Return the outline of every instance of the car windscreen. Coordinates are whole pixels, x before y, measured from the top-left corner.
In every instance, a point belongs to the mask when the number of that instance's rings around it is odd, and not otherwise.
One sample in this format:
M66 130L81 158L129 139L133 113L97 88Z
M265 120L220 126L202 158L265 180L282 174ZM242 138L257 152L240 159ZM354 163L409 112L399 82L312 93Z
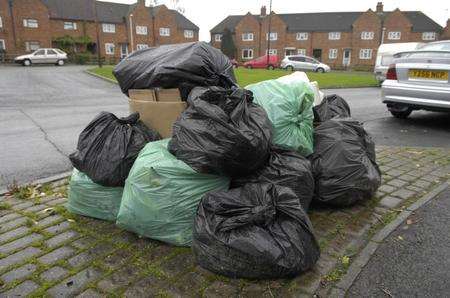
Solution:
M410 58L450 58L450 52L419 52L421 51L417 52L408 53L405 57Z
M439 43L431 44L427 44L421 47L420 50L437 50L450 51L450 42L446 42L444 43Z
M393 56L391 55L383 55L381 59L381 65L384 66L388 66L392 63L393 59Z

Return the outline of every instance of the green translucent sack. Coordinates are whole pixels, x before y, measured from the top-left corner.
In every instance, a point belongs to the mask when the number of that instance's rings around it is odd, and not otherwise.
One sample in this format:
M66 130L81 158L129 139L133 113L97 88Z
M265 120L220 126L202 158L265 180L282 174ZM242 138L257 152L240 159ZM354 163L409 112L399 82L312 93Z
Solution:
M121 227L134 232L139 235L181 246L190 246L192 239L192 230L197 206L204 194L213 190L226 190L229 186L229 179L225 177L198 173L182 161L176 159L167 149L169 139L149 143L142 149L131 170L125 184L122 201L116 223Z
M244 87L254 93L254 102L262 106L266 111L272 123L274 131L273 142L279 145L290 148L297 151L305 157L313 152L313 121L314 117L312 108L314 100L314 92L304 75L300 73L296 73L274 80L269 80Z
M118 213L122 197L123 189L122 187L106 187L95 183L85 174L74 168L71 178L70 183L67 208L70 212L82 215L111 221L115 221Z

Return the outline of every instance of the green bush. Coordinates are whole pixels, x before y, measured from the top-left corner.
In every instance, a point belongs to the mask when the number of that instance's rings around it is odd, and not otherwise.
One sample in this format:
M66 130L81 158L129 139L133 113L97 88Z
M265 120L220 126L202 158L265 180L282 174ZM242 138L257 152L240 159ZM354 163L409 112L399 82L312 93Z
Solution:
M75 53L72 58L73 62L77 64L83 65L88 63L92 61L93 59L93 54L89 53Z

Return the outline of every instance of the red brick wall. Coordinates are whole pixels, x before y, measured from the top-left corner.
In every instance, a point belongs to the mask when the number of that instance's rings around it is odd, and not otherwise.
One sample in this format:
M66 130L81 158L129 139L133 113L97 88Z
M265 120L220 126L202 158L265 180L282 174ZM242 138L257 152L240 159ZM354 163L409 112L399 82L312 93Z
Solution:
M101 56L107 59L111 58L120 59L120 43L128 43L128 28L125 23L120 23L115 25L115 33L109 33L103 32L102 28L102 24L99 24L100 38L100 52ZM115 50L113 55L106 54L105 43L114 43L115 47Z
M260 51L260 42L261 38L260 33L260 24L255 16L251 15L252 14L248 14L242 18L242 19L237 25L235 29L234 39L236 48L237 48L236 59L239 61L246 61L250 59L242 59L242 49L253 49L253 58L260 57L258 56L264 55ZM242 41L242 33L253 33L254 36L253 41Z
M132 28L133 40L133 49L131 49L131 39L130 36L131 34L129 26L130 26L129 22L130 18L127 18L127 37L128 38L121 42L127 42L127 39L130 41L128 49L129 53L130 52L137 49L137 44L146 44L151 47L154 43L153 29L153 23L152 18L148 10L145 6L143 1L139 1L138 3L132 12L133 16L132 17L132 22L133 30ZM147 35L138 35L136 32L136 26L147 26Z
M273 13L271 19L271 33L277 32L277 41L270 41L270 49L277 49L277 55L280 62L284 57L284 50L286 42L287 32L287 27L283 20L277 15ZM268 32L269 18L263 18L261 23L262 27L261 39L260 40L261 44L260 46L261 48L260 55L266 55L267 45L266 35Z
M377 51L379 46L381 42L381 22L379 18L376 13L369 9L369 10L363 13L353 24L352 41L351 66L371 66L375 64ZM360 59L360 49L372 49L372 59ZM374 32L374 37L370 40L364 40L360 37L363 31L370 32Z
M384 43L400 43L407 42L411 41L410 36L412 25L408 19L403 14L400 10L396 9L387 16L384 21L384 27L386 28L384 40ZM393 40L389 39L389 32L394 31L401 31L401 38L398 40Z
M6 52L7 55L11 54L15 54L15 48L13 36L13 31L10 13L9 11L9 7L7 1L1 0L0 1L0 16L2 19L2 26L0 29L0 39L4 40L5 44Z
M311 57L314 49L322 49L322 54L321 61L326 64L327 64L333 69L338 69L342 68L343 50L347 48L351 48L352 32L341 32L340 40L329 40L329 32L313 32L311 44L312 46L310 50ZM338 49L337 58L333 59L329 59L329 49Z
M305 32L309 34L307 40L298 40L297 41L296 36L298 32L288 32L286 35L286 42L285 47L291 47L296 49L296 54L299 49L305 49L306 51L305 55L310 56L312 56L311 43L312 38L311 37L312 32Z
M155 16L154 20L155 24L154 28L155 38L156 45L167 44L182 43L189 42L198 41L198 32L194 32L194 38L190 38L188 39L184 37L184 29L178 28L176 21L176 17L174 12L170 10L164 5L158 10L158 12ZM160 28L170 28L170 36L160 36Z

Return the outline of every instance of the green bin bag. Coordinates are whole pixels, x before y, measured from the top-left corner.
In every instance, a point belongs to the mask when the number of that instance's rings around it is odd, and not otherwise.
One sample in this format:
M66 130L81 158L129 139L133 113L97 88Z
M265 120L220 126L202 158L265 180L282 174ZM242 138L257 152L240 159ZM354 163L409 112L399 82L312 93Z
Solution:
M117 219L117 225L123 228L143 236L180 246L191 246L193 224L197 207L204 194L210 191L225 190L229 188L229 179L225 177L198 173L185 163L177 159L166 149L170 138L165 140L149 143L142 149L131 170L125 184L122 201Z
M254 84L249 85L245 88L254 92L254 101L265 109L272 123L274 131L273 142L277 144L297 151L304 156L307 156L313 152L313 121L314 117L312 108L314 100L314 93L309 83L301 79L304 77L294 74L273 80L269 80Z
M70 212L82 215L110 221L115 221L118 213L122 197L123 189L122 187L106 187L95 183L84 173L74 169L71 177L68 198L67 208Z

